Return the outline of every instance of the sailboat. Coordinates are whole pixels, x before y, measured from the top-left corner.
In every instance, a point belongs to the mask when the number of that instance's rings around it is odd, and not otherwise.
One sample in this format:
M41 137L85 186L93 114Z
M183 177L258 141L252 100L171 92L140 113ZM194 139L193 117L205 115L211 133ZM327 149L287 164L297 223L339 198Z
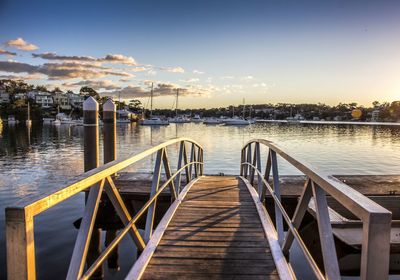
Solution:
M183 116L178 116L178 101L179 93L179 89L176 89L176 101L175 116L174 118L170 118L169 121L171 123L187 123L190 121L187 119Z
M143 125L169 125L169 122L166 120L162 120L162 119L158 117L154 117L152 116L153 104L153 84L152 82L151 89L151 99L150 114L150 118L148 119L141 120L140 124Z
M30 104L28 101L27 116L26 125L29 126L33 125L32 124L32 121L30 115Z
M233 116L233 117L224 121L225 123L225 125L249 125L250 123L250 121L249 121L244 118L245 114L245 101L243 98L243 108L242 117Z

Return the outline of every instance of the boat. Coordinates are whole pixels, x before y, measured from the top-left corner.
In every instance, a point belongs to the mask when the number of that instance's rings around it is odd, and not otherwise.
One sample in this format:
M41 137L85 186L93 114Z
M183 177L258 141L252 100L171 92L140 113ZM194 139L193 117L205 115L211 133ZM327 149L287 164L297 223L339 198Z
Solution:
M157 117L152 117L149 119L144 119L140 121L140 124L143 125L169 125L169 121L167 120L162 120L161 118Z
M130 123L132 122L128 119L118 119L117 118L116 123Z
M233 117L229 119L224 120L225 125L249 125L251 124L250 121L246 120L245 117L245 101L243 98L243 108L242 117L238 117L233 115ZM234 115L234 110L233 113Z
M220 119L216 118L206 118L203 122L203 124L210 125L216 125L221 124L224 122Z
M183 116L176 116L178 117L170 118L169 121L171 123L189 123L190 121L190 120Z
M42 120L44 125L47 125L52 123L55 119L53 118L43 118Z
M51 124L55 126L60 126L61 125L61 121L58 119L56 119L52 121Z
M56 115L56 119L60 121L61 124L65 124L74 125L76 124L76 121L72 119L72 118L68 116L63 113L59 113Z
M150 114L150 118L148 119L143 119L138 122L142 125L169 125L169 124L168 120L164 120L159 117L152 116L153 104L153 84L152 82L151 89L151 99Z
M176 92L176 102L175 113L175 117L169 119L169 122L172 123L189 123L190 121L190 120L183 116L179 116L178 113L178 105L179 89L177 89Z
M12 115L9 115L11 116L8 116L8 125L14 125L19 123L19 121L15 119L16 118Z
M235 116L235 117L228 119L227 119L224 121L225 125L250 125L250 121L247 120L241 117L239 117Z
M79 118L81 119L74 120L75 124L75 125L79 126L83 126L83 119Z
M290 113L290 117L286 118L287 122L290 123L300 123L300 121L304 120L304 117L300 114L297 113L293 118L292 113L292 108L291 106Z
M29 126L33 125L32 124L32 121L30 117L30 104L28 101L27 116L26 125Z
M191 122L198 123L204 122L203 121L199 115L197 113L191 120Z

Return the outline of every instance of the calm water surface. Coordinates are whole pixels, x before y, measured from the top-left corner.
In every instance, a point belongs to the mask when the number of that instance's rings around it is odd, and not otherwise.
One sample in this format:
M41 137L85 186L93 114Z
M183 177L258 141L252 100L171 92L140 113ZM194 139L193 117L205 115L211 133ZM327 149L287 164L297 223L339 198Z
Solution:
M251 138L264 138L274 141L298 158L308 162L322 170L332 174L400 174L400 127L358 126L354 125L258 124L246 127L222 126L208 126L200 124L181 124L164 127L140 127L135 124L118 125L117 147L119 159L133 153L137 153L168 139L184 136L191 137L203 145L205 152L205 174L213 174L221 172L228 174L238 174L241 147ZM35 125L29 130L23 125L14 127L0 126L0 278L5 278L4 209L8 206L23 205L65 185L83 172L83 127L57 127ZM37 267L39 278L46 279L63 278L67 269L77 231L71 224L82 215L83 204L83 196L78 195L39 216L35 220ZM121 260L121 271L125 272L134 259L135 253L126 246L122 246L124 256ZM154 158L149 158L129 168L129 171L150 172ZM296 174L296 170L280 162L280 174ZM169 152L172 162L174 162L177 147L173 147ZM102 151L102 139L100 139L100 151ZM127 246L130 240L124 240Z

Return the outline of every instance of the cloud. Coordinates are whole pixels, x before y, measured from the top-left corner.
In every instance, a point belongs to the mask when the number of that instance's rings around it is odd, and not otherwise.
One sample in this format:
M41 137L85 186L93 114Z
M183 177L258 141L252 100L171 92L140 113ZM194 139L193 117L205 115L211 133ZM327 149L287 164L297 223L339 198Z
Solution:
M183 81L190 83L195 83L200 81L200 79L198 78L190 78Z
M100 58L96 58L91 56L76 56L58 55L55 53L49 52L45 52L47 53L35 53L31 55L35 58L41 58L47 60L67 61L84 62L92 62L105 63L122 64L134 66L137 65L137 64L134 58L129 56L125 56L121 54L108 54L105 56Z
M143 72L148 70L148 68L142 66L138 66L138 67L131 68L130 70L134 72Z
M198 70L193 70L193 74L199 74L200 75L206 73Z
M109 75L116 76L129 77L133 75L116 69L110 69L98 66L91 65L87 64L81 64L72 62L64 63L46 63L42 65L32 65L25 63L16 62L12 61L0 61L0 71L15 73L42 74L47 75L49 79L55 80L58 79L71 79L76 78L87 79L100 78Z
M64 83L63 86L70 87L83 86L87 86L92 88L96 90L104 89L105 90L116 90L121 88L118 85L112 81L108 80L83 80L78 82L72 83Z
M167 68L167 71L173 73L183 73L186 71L181 67L175 67L173 68Z
M27 42L22 38L18 38L14 40L10 40L5 43L5 45L10 47L14 47L20 50L27 51L32 51L38 49L38 46L35 45Z
M223 80L230 79L234 79L234 76L223 76L219 78Z
M252 87L256 88L260 87L265 88L269 86L265 83L258 83L260 84L257 83L252 85L254 86Z
M253 76L249 75L247 76L241 77L241 80L252 80L255 78Z
M43 76L39 74L25 75L9 75L3 74L5 75L0 74L0 79L18 80L38 80L43 78Z
M55 53L48 52L44 53L34 53L31 55L35 58L41 58L46 60L50 60L69 61L80 61L91 62L96 61L96 58L89 56L72 56L58 55Z
M115 63L119 63L129 65L137 65L137 64L134 58L129 56L125 56L121 54L109 54L102 58L98 59L103 62Z
M6 50L0 49L0 55L15 56L16 56L16 53L15 52L11 52Z
M183 88L178 85L171 83L167 83L157 82L154 87L153 92L155 96L175 96L177 88L179 88L179 92L181 96L199 96L208 95L213 89L210 87L206 87L190 86L186 88ZM105 92L101 94L103 95L115 97L120 97L124 99L135 98L142 98L150 96L150 90L149 86L151 83L151 81L144 81L146 88L139 86L128 86L119 90L114 91L110 92Z

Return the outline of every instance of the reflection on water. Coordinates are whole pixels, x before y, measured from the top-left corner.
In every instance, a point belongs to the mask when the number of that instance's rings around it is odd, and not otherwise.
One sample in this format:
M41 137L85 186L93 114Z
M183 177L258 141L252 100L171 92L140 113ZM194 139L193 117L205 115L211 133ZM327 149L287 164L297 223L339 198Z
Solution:
M204 146L205 154L205 174L213 174L221 172L228 174L237 174L239 169L240 149L250 138L265 138L273 141L284 147L298 158L306 161L329 173L336 174L399 174L398 164L400 157L400 127L358 126L353 125L275 124L258 124L247 127L223 126L208 126L200 124L172 124L166 127L140 127L135 124L118 125L117 132L117 150L119 158L141 151L171 138L186 136L194 139ZM61 187L83 171L83 127L55 126L39 126L34 124L29 130L25 125L14 126L0 125L0 267L5 267L4 222L4 207L28 202ZM61 263L69 263L76 232L71 223L80 217L83 204L82 196L78 195L45 213L36 219L37 256L52 255L46 266L51 265L52 269L43 269L45 263L38 261L38 273L45 278L51 278L58 273L65 273L65 268L56 266ZM154 158L149 158L130 168L131 171L150 171ZM280 174L292 174L296 172L289 166L282 164L280 168ZM0 269L0 278L5 277L4 269ZM176 154L170 152L171 161L175 160Z

